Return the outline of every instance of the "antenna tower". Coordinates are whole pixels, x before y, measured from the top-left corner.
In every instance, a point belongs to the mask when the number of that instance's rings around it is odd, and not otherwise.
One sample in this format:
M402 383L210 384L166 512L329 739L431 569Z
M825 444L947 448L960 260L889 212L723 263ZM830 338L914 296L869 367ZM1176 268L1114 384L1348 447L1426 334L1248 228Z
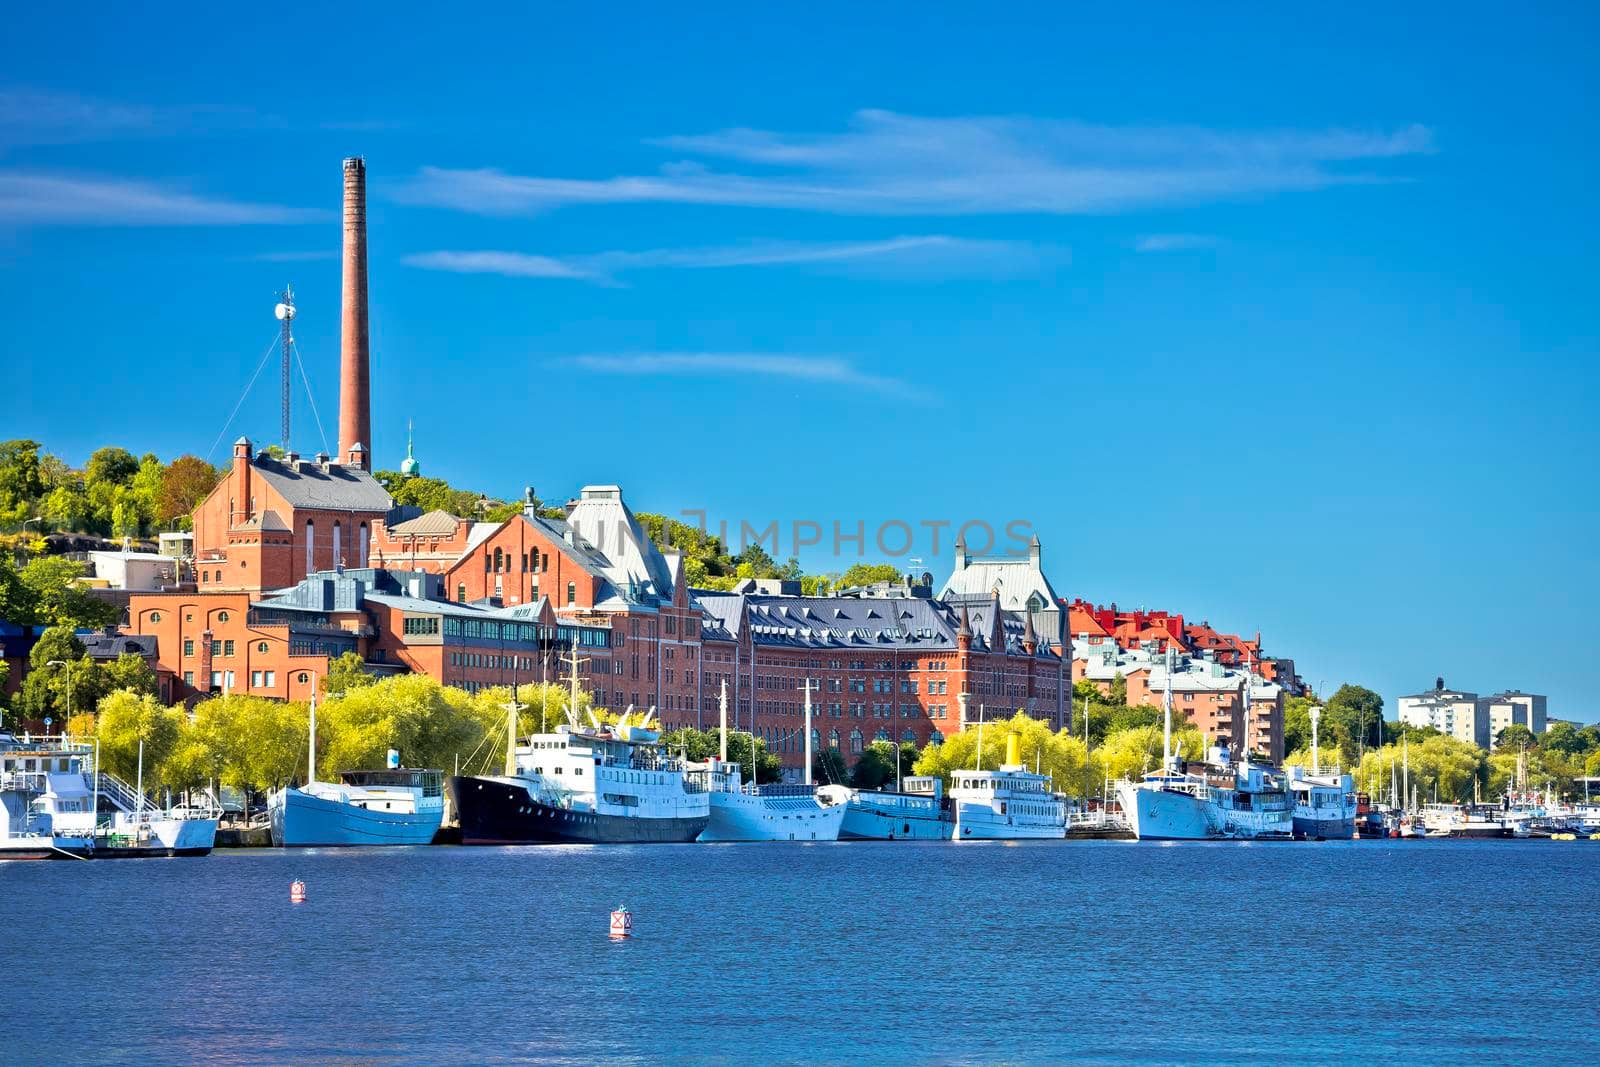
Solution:
M287 284L275 309L275 316L280 322L281 370L281 443L287 453L290 446L291 420L291 370L292 322L295 315L292 287Z

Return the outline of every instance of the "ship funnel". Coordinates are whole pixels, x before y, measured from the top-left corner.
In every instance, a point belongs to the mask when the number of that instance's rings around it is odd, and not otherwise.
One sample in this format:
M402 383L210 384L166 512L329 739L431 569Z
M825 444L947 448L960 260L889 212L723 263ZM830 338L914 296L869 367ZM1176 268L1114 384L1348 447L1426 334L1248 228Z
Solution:
M1020 739L1017 733L1011 732L1007 736L1006 764L1013 766L1021 766L1020 745Z

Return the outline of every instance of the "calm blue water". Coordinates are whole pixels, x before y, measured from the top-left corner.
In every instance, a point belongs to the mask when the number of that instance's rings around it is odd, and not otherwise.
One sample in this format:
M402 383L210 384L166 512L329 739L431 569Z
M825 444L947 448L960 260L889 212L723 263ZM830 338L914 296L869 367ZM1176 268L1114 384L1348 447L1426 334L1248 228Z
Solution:
M1594 980L1600 969L1600 842L1423 842L1165 846L1119 842L586 847L218 852L201 860L0 864L0 893L11 917L0 956L5 1063L165 1062L710 1062L1125 1062L1442 1061L1575 1063L1600 1059ZM635 938L620 944L607 939L607 912L621 901L635 911ZM310 902L289 904L290 881L306 880Z

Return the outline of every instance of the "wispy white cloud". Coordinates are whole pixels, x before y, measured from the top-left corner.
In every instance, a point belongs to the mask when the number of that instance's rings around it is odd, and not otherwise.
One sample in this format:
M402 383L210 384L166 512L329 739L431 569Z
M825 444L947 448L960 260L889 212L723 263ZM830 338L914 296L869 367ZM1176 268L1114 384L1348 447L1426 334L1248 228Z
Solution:
M926 391L901 379L862 371L849 361L837 357L734 353L652 353L648 354L586 355L573 357L568 361L574 366L594 372L635 376L686 376L755 377L857 387L910 400L926 401L931 398Z
M23 87L0 88L0 145L29 144L58 144L127 136L144 136L155 132L161 127L161 116L157 110L146 106L105 101L73 94L36 90Z
M1195 234L1152 234L1139 237L1134 246L1136 251L1147 253L1203 249L1216 247L1222 242L1216 237L1211 235Z
M396 192L402 200L492 215L522 214L585 203L664 203L711 204L881 215L1068 214L1109 212L1382 180L1381 175L1350 170L1345 164L1368 163L1432 151L1432 133L1422 125L1371 133L1348 130L1237 132L1188 127L1113 127L1026 117L929 118L873 110L858 112L844 133L793 134L747 129L659 139L656 145L696 158L672 162L656 174L590 179L519 176L496 169L425 168ZM704 158L762 169L743 172L710 169Z
M134 180L14 171L0 171L0 222L24 225L95 225L118 226L287 224L317 221L329 216L325 211L243 202L203 196L164 185Z
M605 277L553 257L505 251L435 251L404 256L401 262L414 267L458 273L479 274L487 273L520 278L552 278L594 281L606 281Z
M438 251L405 256L403 262L417 267L466 273L490 273L513 277L573 279L615 285L617 275L634 271L666 268L695 269L746 267L805 267L884 277L933 279L963 276L1002 277L1037 271L1047 265L1066 262L1066 249L1014 241L968 239L942 235L918 235L871 241L835 242L760 241L728 246L605 252L560 257L501 251Z

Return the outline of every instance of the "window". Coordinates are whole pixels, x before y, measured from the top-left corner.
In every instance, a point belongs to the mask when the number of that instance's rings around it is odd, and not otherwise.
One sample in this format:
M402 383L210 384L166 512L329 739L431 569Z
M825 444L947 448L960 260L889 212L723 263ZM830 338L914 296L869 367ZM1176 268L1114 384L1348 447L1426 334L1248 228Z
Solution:
M202 583L209 583L209 572L204 570L200 571L200 579Z
M159 623L161 620L161 614L158 612L151 612L150 619L151 623Z
M309 683L309 675L305 672L300 672L297 678L297 682L302 685Z
M264 674L265 683L266 687L271 687L275 686L275 671L266 671Z
M370 537L367 524L364 522L359 525L359 534L358 557L360 567L366 568L368 564L368 554Z
M342 524L335 520L332 533L332 547L333 563L335 568L342 568L344 562L342 554Z
M403 621L403 632L407 635L435 635L439 633L439 619L435 617L421 617L407 616Z
M211 653L213 657L221 656L222 652L222 641L214 639L211 643Z
M192 688L194 685L194 671L185 671L183 674L183 680L185 685Z
M313 520L308 519L306 524L305 537L305 570L308 575L315 571L314 555L315 543L315 529Z
M863 733L858 729L853 729L850 735L850 751L855 754L860 754L863 750Z
M229 622L229 615L227 611L218 612L218 621L224 623ZM220 581L220 574L219 579Z
M183 643L183 655L186 657L192 657L194 654L194 639L185 639Z
M259 671L251 671L251 686L254 688L260 688L263 684L263 672Z
M569 582L567 585L567 604L570 606L575 604L576 598L576 582Z
M466 587L465 583L458 583L457 590L457 601L460 603L466 603L467 597Z
M226 657L230 657L234 655L234 641L230 639L223 641L223 655Z
M219 671L213 671L211 675L211 687L214 689L220 689L222 686L223 674Z

